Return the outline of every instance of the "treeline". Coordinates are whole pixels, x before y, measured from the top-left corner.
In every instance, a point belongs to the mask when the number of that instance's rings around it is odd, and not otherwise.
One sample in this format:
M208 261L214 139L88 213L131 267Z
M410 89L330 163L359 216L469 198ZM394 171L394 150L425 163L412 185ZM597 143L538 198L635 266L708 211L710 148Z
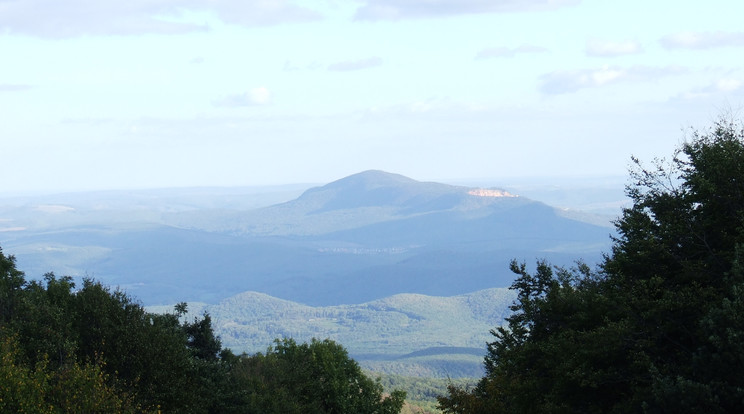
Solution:
M449 387L449 393L438 401L445 413L664 413L744 413L744 222L744 130L738 121L720 120L708 131L694 133L668 163L661 159L651 168L644 168L636 159L627 191L633 202L616 222L618 233L611 251L595 271L580 263L573 269L557 269L541 261L533 274L523 264L511 263L517 278L512 287L519 293L507 325L493 330L494 342L489 345L485 364L486 374L474 388Z
M406 402L411 412L418 413L441 413L437 406L437 398L447 392L448 387L453 386L464 388L475 385L478 380L477 378L446 378L424 377L416 377L387 374L380 375L382 385L386 389L400 389L406 391ZM406 414L406 408L405 406L401 414Z
M367 377L342 346L329 340L298 344L290 339L278 341L267 352L254 355L236 355L223 347L213 331L209 315L185 321L186 304L178 304L171 314L147 313L142 306L120 291L111 289L89 279L78 288L69 277L57 277L49 272L42 281L27 281L23 272L16 268L14 256L5 256L0 249L0 412L29 413L151 413L160 412L183 413L399 413L406 394L399 390L385 396L380 382Z

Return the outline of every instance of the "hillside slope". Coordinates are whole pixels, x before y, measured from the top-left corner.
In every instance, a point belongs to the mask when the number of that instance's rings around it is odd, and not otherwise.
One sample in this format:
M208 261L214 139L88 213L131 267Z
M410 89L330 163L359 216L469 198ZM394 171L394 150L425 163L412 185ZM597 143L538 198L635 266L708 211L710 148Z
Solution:
M246 292L227 298L215 305L196 303L189 304L190 318L206 312L211 315L216 333L220 335L223 345L237 352L263 352L278 338L291 337L299 342L329 338L343 344L352 356L365 366L376 371L408 375L453 376L479 375L486 342L493 340L489 331L502 323L509 312L508 308L515 298L514 292L504 288L492 288L468 294L449 297L438 297L415 294L400 294L362 304L314 307L276 298L258 292ZM172 306L156 306L148 309L158 312L172 311Z
M584 219L581 214L568 215L559 209L494 188L475 188L418 181L382 171L367 171L307 190L291 200L255 209L240 208L251 203L240 191L226 192L212 201L199 199L200 192L194 190L181 197L174 191L165 192L161 201L153 190L129 203L109 201L126 199L124 195L107 196L98 203L93 195L86 195L79 204L73 197L53 199L54 204L33 203L0 210L1 217L13 231L0 232L0 245L15 256L33 278L51 270L74 276L90 276L133 293L146 304L172 303L183 300L215 303L238 292L254 291L312 306L363 303L401 293L447 296L510 285L512 277L507 264L514 258L531 262L538 258L566 266L581 258L591 263L600 260L602 252L609 248L611 228ZM204 197L214 197L211 190Z

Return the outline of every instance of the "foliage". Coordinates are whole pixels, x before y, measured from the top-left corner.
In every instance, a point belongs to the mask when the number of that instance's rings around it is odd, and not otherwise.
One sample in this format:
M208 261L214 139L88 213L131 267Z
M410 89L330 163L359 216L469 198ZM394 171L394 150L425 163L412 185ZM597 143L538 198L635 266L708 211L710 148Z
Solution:
M49 362L45 359L39 360L32 369L21 361L21 357L16 338L3 335L0 344L0 412L33 413L88 412L107 412L128 413L145 412L134 401L131 396L117 389L110 384L109 377L104 371L100 362L82 364L72 360L56 370L49 370Z
M6 323L15 315L19 300L21 290L25 283L25 278L23 272L17 269L15 265L15 258L12 256L6 256L2 254L2 250L0 248L0 323Z
M400 412L405 398L405 393L401 391L394 391L388 396L383 396L383 388L379 380L374 381L364 375L358 364L348 357L346 350L338 344L329 340L315 340L299 345L292 339L279 340L264 354L258 354L241 360L242 373L254 386L249 388L256 390L250 397L253 411L267 413L326 413L330 414L353 413L383 414Z
M411 357L402 356L397 358L392 357L388 359L360 360L360 365L365 369L381 375L387 375L422 378L429 378L443 380L453 379L476 378L482 376L484 371L482 362L485 351L485 346L477 356L472 354L450 353L427 356Z
M658 160L654 169L644 169L638 160L627 192L634 202L616 223L618 233L611 252L595 272L580 263L575 269L554 268L540 261L534 274L528 272L524 264L512 263L512 269L518 276L512 287L519 293L507 326L495 329L485 362L486 376L472 389L450 388L449 395L439 398L440 406L446 413L545 412L744 412L744 349L741 345L744 334L744 279L740 261L744 237L744 129L735 122L721 120L705 133L694 133L691 141L683 145L668 165Z
M408 408L404 408L402 413L437 413L441 412L437 408L437 397L445 393L450 386L454 386L462 388L474 385L479 380L476 378L444 378L422 377L415 377L385 374L381 374L380 377L384 389L399 389L406 392L406 401Z
M91 412L264 413L277 412L364 413L386 414L400 412L405 394L399 390L383 397L380 383L367 378L342 346L328 340L299 345L290 340L278 341L276 348L265 354L237 356L222 347L221 341L214 333L211 317L206 313L201 317L186 321L187 306L182 302L175 307L175 313L151 314L125 294L87 278L78 290L71 278L46 274L43 281L26 281L23 273L15 268L15 260L0 251L0 305L3 310L0 321L0 412L38 413Z
M278 337L290 337L299 342L309 342L313 338L330 338L344 345L361 365L376 372L387 372L413 376L482 376L481 360L485 352L485 343L489 340L488 329L509 315L508 306L516 295L505 288L493 288L463 295L448 297L437 297L413 294L401 294L363 304L313 307L252 292L241 293L213 305L189 303L188 308L193 311L192 316L208 312L224 345L238 352L254 353L263 351ZM427 361L417 357L419 352L426 349L445 351L447 347L453 348L446 355L433 355ZM173 307L160 306L147 308L154 312L163 312ZM477 356L465 359L459 356L476 352ZM470 349L453 349L457 347Z

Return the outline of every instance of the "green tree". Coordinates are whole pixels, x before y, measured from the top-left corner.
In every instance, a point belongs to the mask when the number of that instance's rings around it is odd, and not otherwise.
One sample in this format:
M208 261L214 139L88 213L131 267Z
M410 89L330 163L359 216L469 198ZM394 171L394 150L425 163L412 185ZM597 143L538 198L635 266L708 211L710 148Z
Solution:
M68 357L74 355L79 338L73 327L75 318L72 314L74 297L72 291L75 285L69 277L58 278L52 273L47 273L42 281L32 281L25 284L16 305L16 311L9 325L18 333L26 351L26 356L31 362L39 358L49 359L49 363L55 366L62 366Z
M175 313L151 314L122 291L110 289L90 279L83 280L82 287L77 288L70 277L58 277L48 272L41 281L27 282L12 256L5 257L0 249L0 357L0 412L54 413L65 412L139 412L208 413L277 413L390 414L400 412L406 394L399 390L385 396L380 381L369 379L341 345L329 340L299 345L290 339L279 341L265 354L237 356L222 348L220 340L214 333L210 316L206 314L191 321L181 321L187 310L186 303L175 306Z
M517 276L512 288L520 292L505 326L493 330L496 340L490 344L485 362L486 375L473 390L450 388L449 395L440 398L440 408L449 413L528 412L744 412L744 346L744 275L739 260L744 238L744 130L739 123L721 120L706 132L695 132L667 164L658 160L653 169L645 169L637 159L627 191L633 202L616 223L617 233L611 253L595 272L580 264L576 269L554 269L541 261L534 275L527 272L524 265L511 264Z
M52 369L45 358L41 358L32 366L23 362L24 358L18 347L16 337L0 334L0 412L29 413L102 413L106 412L127 413L141 413L148 412L137 405L131 395L111 385L108 376L101 367L102 362L80 364L71 358L62 366Z
M6 335L6 331L0 330L0 412L31 413L53 413L53 408L45 401L45 396L48 386L48 376L44 369L32 369L22 362L22 357L14 337Z
M187 337L187 345L192 352L194 357L207 361L217 361L222 348L220 339L214 333L210 315L206 313L200 319L196 319L192 322L187 322L182 325Z
M720 340L744 334L741 319L731 312L740 301L740 287L743 281L738 259L744 236L744 129L737 122L721 120L705 133L696 132L674 157L669 167L650 170L639 168L632 173L634 184L628 193L635 202L618 223L619 237L604 265L608 286L620 293L627 309L627 321L634 327L636 356L650 375L637 379L636 399L649 411L665 410L672 401L684 401L684 411L728 412L744 410L744 380L724 377L724 373L737 366L721 362L744 359L744 347L726 348ZM707 361L707 370L700 365L703 360Z
M85 280L78 290L70 277L57 277L52 273L45 274L43 280L27 282L23 274L15 268L14 258L4 256L0 250L0 305L4 310L0 324L3 335L13 336L22 363L8 364L8 372L15 372L19 384L27 383L23 375L45 375L58 384L103 384L130 398L145 409L160 409L167 412L201 413L225 411L213 407L227 407L218 398L232 391L227 380L225 365L220 359L220 342L214 335L208 315L203 319L181 324L177 314L156 315L147 313L144 308L122 292L110 289L93 280ZM77 399L67 397L63 386L57 394L70 403L81 404L93 401L95 394L82 395L83 388L75 386L81 390ZM53 390L46 390L46 397Z
M357 363L349 357L347 352L341 345L329 340L321 341L317 340L299 345L291 339L285 339L277 342L267 353L243 358L241 364L242 377L251 393L250 397L252 412L273 413L304 413L308 412L334 414L356 413L363 414L390 414L400 412L406 395L401 391L394 391L390 396L384 396L381 383L366 377Z
M0 248L0 326L9 322L16 314L16 308L20 299L20 295L26 283L24 273L16 268L14 255L6 256L2 253L2 248Z

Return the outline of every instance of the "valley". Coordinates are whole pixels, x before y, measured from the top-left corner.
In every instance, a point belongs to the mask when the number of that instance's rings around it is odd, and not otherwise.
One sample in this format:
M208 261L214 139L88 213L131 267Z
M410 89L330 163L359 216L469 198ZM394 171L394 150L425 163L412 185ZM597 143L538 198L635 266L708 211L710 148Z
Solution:
M507 264L513 259L531 261L544 258L558 265L570 265L578 259L596 263L609 245L612 228L600 216L555 207L520 196L482 196L506 193L502 188L486 189L416 181L399 175L369 170L325 185L303 189L302 185L262 189L176 189L163 191L84 193L9 200L0 202L0 245L15 256L31 278L52 271L78 278L91 277L134 294L146 305L172 304L181 301L214 303L243 291L254 291L312 306L324 306L363 303L400 293L452 296L495 287L508 287L511 282Z
M215 332L220 335L223 345L237 352L255 353L264 351L278 338L292 338L300 342L307 342L314 338L328 338L343 344L352 356L365 368L380 373L420 377L454 378L479 376L486 343L492 340L489 330L502 323L509 312L509 306L515 298L514 292L504 288L493 288L464 295L448 297L436 297L417 294L400 294L363 304L314 307L275 298L256 292L244 292L211 305L203 303L189 303L187 319L201 317L206 311L212 318ZM173 306L152 306L147 310L157 313L173 312Z
M609 217L550 205L519 195L515 190L480 186L476 187L417 181L400 175L377 171L365 171L321 186L299 185L264 188L206 188L67 194L0 199L0 246L15 257L30 278L39 278L48 271L71 276L79 283L85 276L122 290L156 312L168 312L178 302L187 302L191 318L209 312L224 345L238 352L263 352L278 338L291 337L301 341L328 337L343 344L366 369L392 375L451 378L480 376L489 330L501 324L514 297L507 288L514 278L507 266L513 258L531 264L542 258L556 265L572 266L577 258L595 264L610 245ZM554 189L543 193L565 201L571 197ZM587 188L577 193L578 203L588 200ZM596 191L606 196L605 188Z

